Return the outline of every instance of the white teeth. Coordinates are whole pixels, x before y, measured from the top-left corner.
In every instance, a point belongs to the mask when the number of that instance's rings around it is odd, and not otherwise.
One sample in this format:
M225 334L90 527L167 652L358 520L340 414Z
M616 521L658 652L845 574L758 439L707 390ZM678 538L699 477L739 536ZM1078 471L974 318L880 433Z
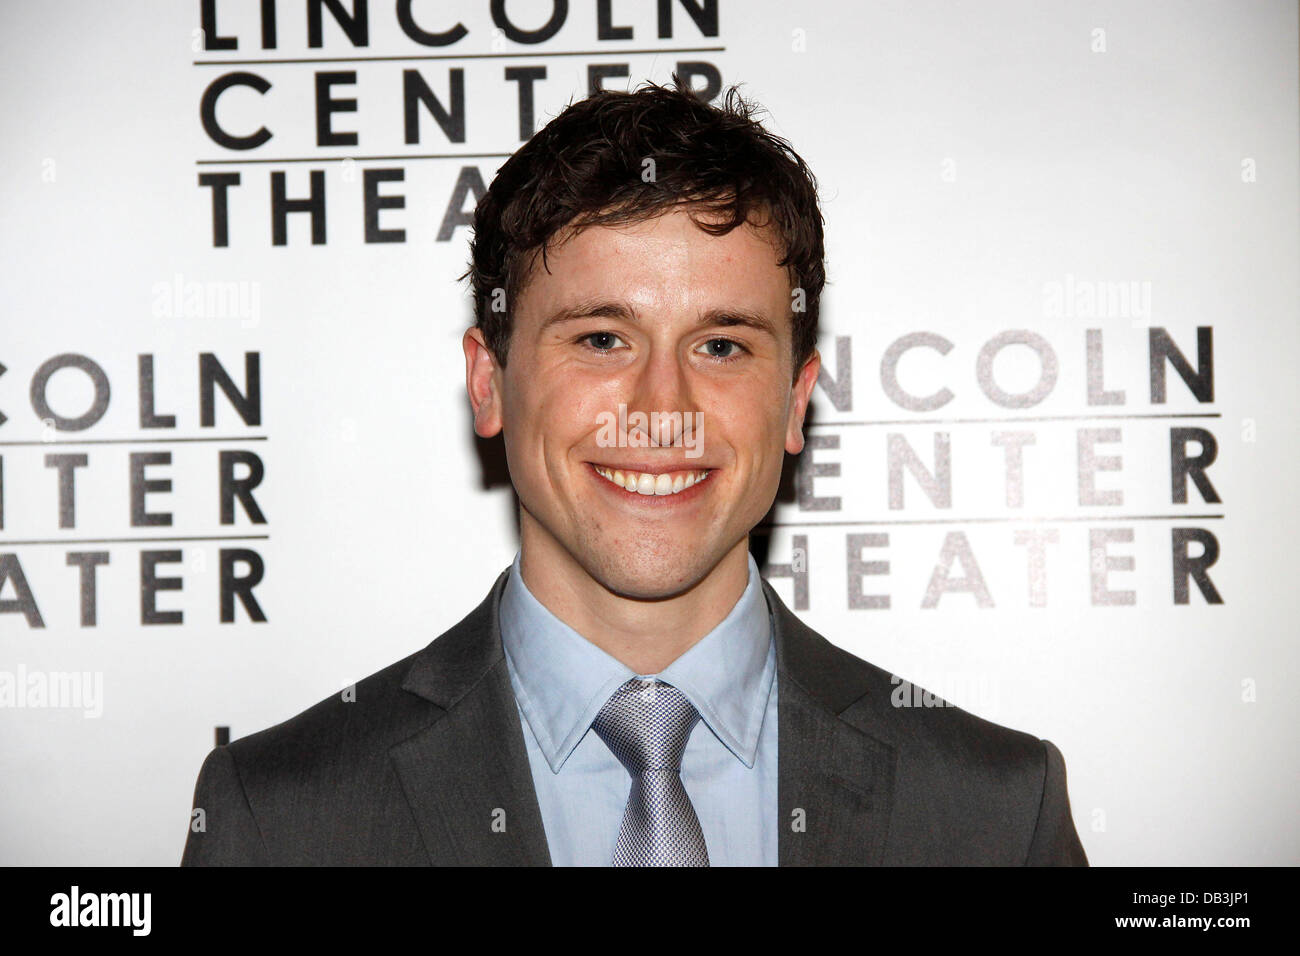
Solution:
M604 478L632 493L648 496L667 496L677 494L703 480L710 473L707 469L699 471L657 474L626 472L597 466L595 470Z

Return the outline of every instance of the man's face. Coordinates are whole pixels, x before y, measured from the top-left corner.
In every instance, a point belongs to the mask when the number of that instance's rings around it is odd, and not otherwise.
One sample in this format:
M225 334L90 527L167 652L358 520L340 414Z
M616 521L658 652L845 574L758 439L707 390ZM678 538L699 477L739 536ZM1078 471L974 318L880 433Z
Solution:
M476 328L466 333L465 346L477 434L488 437L503 429L511 477L522 506L521 529L525 558L588 576L615 594L642 599L670 598L701 583L726 557L746 548L748 532L768 512L777 490L785 452L801 451L803 417L819 364L815 355L793 376L790 281L769 235L746 224L718 238L705 233L680 206L656 219L624 226L591 226L568 236L547 251L548 272L538 259L513 309L514 325L505 368L493 362Z

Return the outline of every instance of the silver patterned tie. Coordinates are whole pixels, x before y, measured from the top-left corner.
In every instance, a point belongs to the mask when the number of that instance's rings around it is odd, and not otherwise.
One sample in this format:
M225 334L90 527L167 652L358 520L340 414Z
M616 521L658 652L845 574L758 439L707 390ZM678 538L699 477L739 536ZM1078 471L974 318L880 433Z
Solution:
M591 726L632 776L631 787L614 855L614 866L709 866L708 854L700 823L680 778L680 767L687 740L700 716L695 708L678 689L664 682L633 679L621 686L604 705Z

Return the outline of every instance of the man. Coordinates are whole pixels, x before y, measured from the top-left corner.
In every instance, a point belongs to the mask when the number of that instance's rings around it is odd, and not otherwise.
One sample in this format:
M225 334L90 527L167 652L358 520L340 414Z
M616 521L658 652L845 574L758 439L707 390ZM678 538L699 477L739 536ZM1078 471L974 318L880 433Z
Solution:
M1063 758L1052 744L949 707L895 708L891 675L833 646L801 623L761 578L748 549L749 533L773 504L785 455L801 452L803 419L820 366L815 344L824 273L822 224L813 176L788 144L765 131L733 88L718 109L679 89L649 86L632 93L602 92L569 107L506 162L476 209L471 268L477 322L464 336L468 392L479 437L502 435L519 507L521 551L476 610L425 648L356 685L355 700L329 699L284 723L212 751L201 770L195 797L207 826L189 835L184 864L554 864L559 865L1086 864L1069 810Z

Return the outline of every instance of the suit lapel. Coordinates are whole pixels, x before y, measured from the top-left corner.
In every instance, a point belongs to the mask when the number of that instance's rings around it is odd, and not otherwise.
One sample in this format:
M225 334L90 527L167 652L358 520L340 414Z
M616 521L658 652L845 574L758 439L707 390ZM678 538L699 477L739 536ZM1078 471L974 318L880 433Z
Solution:
M498 605L509 572L505 572L480 607L415 657L402 688L436 704L444 713L428 727L391 748L390 754L431 862L436 865L550 865L551 860L499 631ZM867 691L859 674L844 666L843 653L802 623L764 581L777 649L779 865L878 865L883 855L894 795L894 749L840 716Z
M764 588L771 612L778 664L778 800L780 809L778 851L779 865L879 865L883 855L893 801L894 749L840 716L868 690L859 675L845 665L840 651L790 613L765 580Z
M471 614L415 657L402 688L434 703L446 712L430 726L391 748L390 755L433 865L551 865L550 856L499 632L498 603L509 572L499 577L487 599Z

